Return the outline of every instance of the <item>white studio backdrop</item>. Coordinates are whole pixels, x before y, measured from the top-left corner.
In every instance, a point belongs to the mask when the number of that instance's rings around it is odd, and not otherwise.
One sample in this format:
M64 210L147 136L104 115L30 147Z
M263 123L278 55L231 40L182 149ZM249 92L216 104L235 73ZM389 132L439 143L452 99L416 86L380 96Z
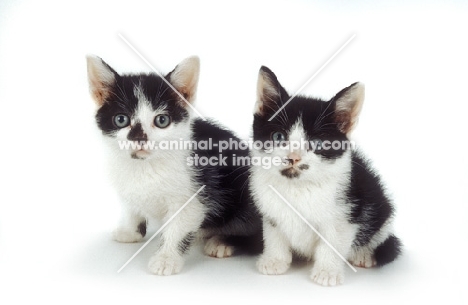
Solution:
M359 304L442 301L460 305L468 301L463 285L467 268L463 250L467 247L468 169L466 135L468 48L466 37L468 6L462 1L396 1L374 4L363 1L329 3L325 1L234 1L230 2L188 1L134 1L126 3L115 1L82 1L74 3L24 0L0 2L0 89L2 145L0 162L2 185L0 196L0 276L3 304L48 300L52 303L112 302L122 304L146 299L151 302L205 300L209 302L229 303L240 299L285 302L294 300L340 302ZM93 118L94 105L88 93L85 55L97 54L119 72L151 72L151 68L121 39L123 35L159 71L167 73L184 58L197 54L201 60L201 73L196 107L204 116L213 117L245 138L249 138L257 74L261 64L271 68L291 94L301 87L354 34L352 41L303 89L302 93L327 98L355 81L366 83L366 98L355 138L380 171L394 197L398 213L394 227L405 244L405 254L400 260L380 270L358 270L357 275L349 271L343 287L321 288L308 279L308 266L298 266L283 276L267 277L256 272L254 257L234 257L223 261L204 257L198 248L193 248L182 274L171 277L158 277L149 274L146 267L151 251L150 246L118 275L117 270L140 246L113 243L108 234L118 217L118 200L107 181L100 137Z

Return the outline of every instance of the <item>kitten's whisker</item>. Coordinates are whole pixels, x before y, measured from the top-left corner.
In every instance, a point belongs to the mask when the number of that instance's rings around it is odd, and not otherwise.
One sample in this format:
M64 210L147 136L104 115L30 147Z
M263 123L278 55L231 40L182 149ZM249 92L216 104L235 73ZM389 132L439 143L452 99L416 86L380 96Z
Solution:
M238 166L236 169L229 173L229 175L230 175L234 173L239 170L247 168L250 168L248 167L250 166L246 165L241 166L235 165Z
M288 122L285 117L283 113L281 112L279 116L278 115L278 120L279 120L281 124L277 124L275 125L281 126L285 126L289 125L286 123ZM271 110L273 111L275 110L271 105L270 107L267 103L267 107Z
M332 122L334 123L327 123L322 125L316 126L313 127L318 131L327 130L325 129L328 129L323 127L332 126L336 126L336 123Z
M243 176L243 175L250 174L248 173L250 172L247 171L243 172L239 174L234 178L233 179L232 181L234 182L235 181L239 178Z
M329 115L334 114L334 111L325 115L325 114L332 103L330 102L328 102L326 107L325 110L321 110L320 114L318 118L315 122L314 124L314 128L316 128L323 120L329 116ZM322 103L321 106L323 105Z
M287 125L288 119L287 113L285 109L283 107L282 111L279 112L281 113L279 113L283 119L283 123L286 125ZM280 99L280 103L283 104L283 100L281 94L282 93L279 93Z
M251 173L247 172L249 174L247 178L244 182L241 188L241 199L244 193L245 188L249 186L249 181L251 177Z
M117 94L113 92L113 93L118 99L123 98L124 102L128 104L129 100L129 99L125 91L117 82L116 85L116 86L120 93L121 97L117 95ZM126 105L121 103L117 100L118 105L123 109L125 109L127 108Z
M354 164L359 166L364 169L368 172L370 172L369 169L364 166L363 165L356 162L352 160L351 162Z

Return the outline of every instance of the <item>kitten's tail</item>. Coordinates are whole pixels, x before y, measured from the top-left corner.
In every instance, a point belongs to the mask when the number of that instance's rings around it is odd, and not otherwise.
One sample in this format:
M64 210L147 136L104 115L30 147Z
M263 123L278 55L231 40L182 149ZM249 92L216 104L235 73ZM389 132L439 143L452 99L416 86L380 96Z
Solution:
M401 254L402 248L402 244L400 240L395 235L391 234L389 237L374 250L374 256L376 263L379 267L392 262Z
M251 255L255 255L259 254L263 252L263 235L261 231L253 235L247 236L229 236L225 237L225 241L236 248L236 250L244 254Z

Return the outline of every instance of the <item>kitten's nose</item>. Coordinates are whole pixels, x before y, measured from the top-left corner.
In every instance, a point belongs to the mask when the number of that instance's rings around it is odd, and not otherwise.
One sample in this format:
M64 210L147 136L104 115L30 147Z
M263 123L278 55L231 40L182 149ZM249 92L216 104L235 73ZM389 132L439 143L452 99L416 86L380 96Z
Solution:
M301 156L296 152L292 152L288 154L287 159L290 164L290 165L294 165L301 161Z

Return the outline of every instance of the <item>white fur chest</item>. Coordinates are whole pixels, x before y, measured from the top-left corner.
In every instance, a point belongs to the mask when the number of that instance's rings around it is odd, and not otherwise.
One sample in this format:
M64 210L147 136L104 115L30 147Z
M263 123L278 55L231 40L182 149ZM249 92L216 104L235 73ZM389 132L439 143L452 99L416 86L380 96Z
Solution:
M260 211L265 217L267 221L271 220L285 235L293 248L305 255L310 256L317 241L318 237L305 221L299 217L288 204L289 204L317 230L321 233L331 227L342 226L348 226L346 215L348 214L348 207L342 203L343 198L339 198L344 188L342 179L326 181L322 184L318 185L306 180L285 178L275 173L257 166L253 171L251 186L256 204ZM287 202L287 203L268 186L271 185Z
M163 218L169 210L177 209L197 190L193 190L193 183L191 179L192 175L188 166L186 165L184 156L172 156L172 158L161 158L145 160L138 160L132 159L127 155L119 155L112 159L109 167L112 181L124 204L145 217Z

